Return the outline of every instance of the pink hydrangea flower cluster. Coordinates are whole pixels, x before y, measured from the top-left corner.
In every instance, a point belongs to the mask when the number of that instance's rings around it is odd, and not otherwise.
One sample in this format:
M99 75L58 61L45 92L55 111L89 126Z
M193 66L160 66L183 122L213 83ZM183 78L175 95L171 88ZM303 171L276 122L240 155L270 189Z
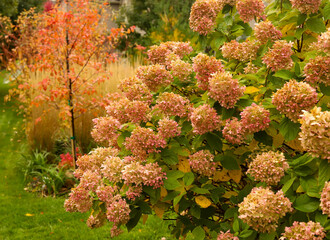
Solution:
M92 206L92 198L88 190L83 187L78 185L76 188L71 189L71 191L69 195L69 198L65 200L64 205L66 211L71 212L77 212L75 211L82 212L87 212Z
M222 133L225 139L229 142L233 144L240 144L244 141L246 132L244 127L242 124L238 119L234 117L235 118L229 119L227 120L223 130L222 129Z
M92 229L101 227L102 226L105 224L106 215L100 212L100 213L95 214L94 216L92 213L86 222L87 226Z
M249 165L248 173L257 181L261 181L266 183L269 185L276 185L281 179L284 175L286 170L290 168L287 162L283 153L279 152L268 151L270 152L265 152L257 155L252 161Z
M235 234L230 233L230 230L229 230L226 232L221 231L217 237L217 240L239 240L239 238L235 236L233 235Z
M196 78L198 82L199 87L203 90L207 90L208 88L208 82L213 73L218 72L223 72L224 70L223 66L220 60L217 60L215 57L211 56L211 57L205 54L201 53L200 53L195 57L193 59L193 69L196 73Z
M176 54L179 58L183 58L185 56L190 54L193 50L193 48L191 47L189 42L181 42L167 41L169 42L162 43L158 45L151 46L149 51L147 52L149 60L152 62L150 63L157 64L166 65L166 57L171 54Z
M127 149L131 151L134 155L141 158L141 159L145 159L149 153L158 152L160 151L156 149L158 148L164 148L166 145L166 141L161 137L155 133L152 129L148 128L143 128L138 126L137 128L133 130L131 136L127 138L124 144Z
M100 143L105 142L112 144L111 143L116 140L119 134L117 132L121 127L121 126L120 122L116 119L110 116L111 117L102 117L94 119L93 120L94 126L91 132L91 135L95 141Z
M159 109L160 110L167 116L174 116L185 117L187 116L190 109L190 103L188 99L181 96L181 95L170 92L163 92L158 98L154 107L155 109Z
M259 48L259 43L256 41L250 41L248 40L241 43L237 42L236 40L232 40L232 41L224 43L224 44L221 48L223 56L224 57L228 59L235 59L244 62L252 60L255 60L257 57L257 52Z
M181 128L176 121L173 120L168 118L163 118L165 119L162 119L158 122L159 126L157 130L158 130L158 134L164 138L169 138L173 137L178 136L181 134Z
M80 183L79 185L85 189L86 189L89 191L95 191L100 184L101 182L101 175L97 172L89 170L88 170L84 172L84 173L80 179Z
M88 155L84 155L78 158L77 162L76 163L78 167L75 171L74 174L78 179L82 177L85 171L90 170L100 173L101 169L101 166L106 158L106 157L117 156L118 152L119 152L117 149L113 148L105 148L99 147L90 152Z
M279 219L285 216L287 212L291 212L293 210L291 206L292 205L289 199L285 197L283 192L280 189L276 194L268 188L259 187L255 187L248 196L244 198L243 202L238 204L239 210L239 218L253 228L253 229L262 233L275 231L278 225Z
M282 38L282 34L271 22L267 20L268 21L263 21L259 23L256 24L254 30L254 34L258 41L262 44L268 43L267 42L268 40L273 41L274 41L278 40Z
M99 200L104 202L106 203L110 203L118 190L117 187L107 186L101 184L95 191Z
M326 159L330 162L330 113L329 111L322 112L320 107L314 107L310 112L304 111L302 118L300 119L301 127L301 131L299 134L302 146L304 149L306 151L317 157L321 158Z
M220 129L221 120L217 113L215 109L211 107L207 104L203 104L193 109L190 118L193 128L193 132L201 135L205 133Z
M213 161L214 157L213 154L211 154L209 150L201 150L189 156L189 161L191 169L199 174L210 177L215 173L217 163Z
M324 215L328 215L329 218L330 216L330 182L326 182L322 191L321 196L320 202L321 200L320 206Z
M148 122L148 115L151 109L150 110L149 105L147 102L135 100L131 101L124 97L116 101L110 101L108 106L106 108L107 114L117 119L122 124L131 121L129 122L139 123L142 121L146 122L147 120Z
M306 223L307 222L299 222L295 221L291 227L285 227L285 231L280 239L281 240L302 240L300 239L320 240L324 239L326 236L324 228L322 227L320 223L310 221Z
M241 19L245 22L249 22L255 18L263 18L263 14L264 12L265 6L262 0L237 0L236 7Z
M250 61L244 69L244 73L247 74L254 74L258 72L259 68L256 66L251 62Z
M188 80L190 75L193 73L193 69L191 64L179 59L180 60L171 61L170 66L171 72L173 76L178 78L181 81L186 81Z
M279 40L274 43L274 44L272 48L263 56L263 63L265 63L266 64L268 68L272 68L270 69L275 72L282 69L291 69L293 65L293 61L291 57L294 53L292 49L293 43L294 42L287 42L284 40Z
M153 186L153 188L158 188L163 185L163 179L164 179L166 175L162 170L157 163L149 163L145 165L143 165L138 162L132 162L132 163L125 165L125 166L122 171L122 180L123 178L125 184L128 185L141 186L142 184L148 186Z
M215 21L217 16L221 9L220 7L221 7L217 0L197 0L192 6L189 21L190 27L193 31L197 32L202 35L206 35L212 31L215 24Z
M104 177L108 179L111 182L120 182L122 177L122 171L125 165L124 161L120 158L119 157L115 157L109 156L111 157L107 157L101 167L101 171Z
M160 87L170 85L173 80L173 78L169 71L166 70L165 66L157 64L153 65L143 66L140 66L136 71L136 77L140 79L143 83L147 85L148 88L152 91L157 91Z
M305 81L310 82L308 83L317 84L322 83L326 85L326 86L330 86L330 56L317 56L316 58L312 59L305 65L304 69Z
M248 107L247 107L240 113L241 117L241 124L244 126L246 133L253 133L257 132L262 131L269 127L270 119L270 112L262 107L254 103L252 103L252 105Z
M314 13L318 12L320 5L322 1L323 0L290 0L292 7L297 9L302 13L307 14Z
M285 83L283 87L273 94L272 98L272 102L280 112L290 119L295 122L299 119L302 113L302 109L308 111L314 107L318 100L316 90L307 83L303 82L298 82L295 80L290 80L289 82Z
M321 51L327 54L328 56L330 53L330 28L328 28L327 31L318 36L318 40L315 46L318 51Z
M128 78L122 81L119 86L119 90L123 92L127 99L134 101L134 100L146 102L150 104L152 100L152 95L150 91L146 85L139 79L135 77L131 77L133 78Z
M236 103L240 97L244 95L245 87L245 86L240 87L239 84L238 80L233 78L231 74L228 72L217 72L210 78L209 83L209 96L218 101L222 107L229 109L229 108L233 108Z

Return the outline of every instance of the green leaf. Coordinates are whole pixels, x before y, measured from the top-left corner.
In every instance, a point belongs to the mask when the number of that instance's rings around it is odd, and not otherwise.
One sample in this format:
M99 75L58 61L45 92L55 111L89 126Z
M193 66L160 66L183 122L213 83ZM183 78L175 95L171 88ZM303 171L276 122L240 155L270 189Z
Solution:
M210 193L209 190L202 188L200 188L196 186L191 189L191 190L196 193L199 194L209 194Z
M175 197L173 201L173 206L177 205L185 194L187 193L185 192L182 193L178 196Z
M198 219L199 219L201 214L201 210L199 206L197 205L196 205L190 209L191 215L197 218Z
M173 200L173 199L179 195L180 195L180 192L178 191L173 191L169 193L168 192L167 196L164 197L162 201L164 202Z
M300 211L308 213L313 212L318 209L320 203L319 203L318 199L307 196L307 194L304 194L300 196L295 200L293 207L294 205L294 208Z
M236 218L233 223L233 228L234 232L239 232L240 228L240 226L238 218Z
M325 182L330 180L330 164L329 164L327 159L323 159L325 160L322 160L319 166L318 180L319 184L319 185L323 186Z
M206 136L206 140L207 142L213 150L222 151L222 142L220 138L216 134L212 133L207 133Z
M325 84L321 83L319 85L321 92L325 95L330 96L330 86L326 86Z
M326 20L330 20L330 2L328 2L324 8L323 11L323 15L325 19Z
M282 188L283 193L286 193L290 188L296 179L298 177L294 177L292 178L285 183Z
M273 142L273 138L270 136L264 131L262 131L254 133L254 139L257 140L257 141L269 146L272 146Z
M273 76L281 78L287 80L292 79L294 77L294 73L291 72L287 70L279 70L281 71L277 71Z
M309 163L315 159L316 158L311 155L307 153L293 160L290 164L291 166L296 167L305 165Z
M230 119L228 118L232 117L235 112L235 108L229 108L231 109L223 108L222 107L222 112L221 116L223 120Z
M261 233L259 236L259 240L271 240L275 239L276 233L277 232L274 232L270 233Z
M172 150L168 149L165 149L161 151L161 155L162 159L166 164L173 165L177 164L179 162L177 154Z
M253 233L253 231L251 230L243 230L239 235L240 238L246 238L250 237Z
M227 169L230 170L238 170L240 169L236 159L234 156L227 154L223 154L225 155L217 155L216 158L219 158L220 161L222 166Z
M125 138L130 137L131 133L132 132L125 131L123 132L122 133L118 138L117 141L118 146L122 148L124 147L123 144L125 140Z
M176 179L172 178L169 178L168 176L168 178L164 180L164 187L168 190L173 190L181 186L181 185Z
M140 208L142 213L147 214L152 214L152 211L148 203L145 202L141 200L137 202L137 204Z
M290 119L286 117L284 118L283 118L280 124L279 129L280 132L283 136L286 141L290 141L295 139L297 137L300 130L300 126L302 126L298 123L295 123L290 120Z
M185 173L185 174L183 178L184 184L187 186L191 185L194 181L194 174L192 172L189 172Z
M299 25L303 24L307 17L307 15L306 14L302 14L300 13L298 17L297 24L298 25Z
M198 240L204 240L205 238L205 233L202 227L200 226L196 227L192 232L192 235L193 233L195 239Z
M306 23L307 28L313 32L317 33L321 33L326 31L326 28L324 23L322 19L318 18L309 18Z
M140 219L142 215L142 212L140 210L134 209L133 209L130 214L130 220L128 221L126 225L128 232L129 232L136 226Z
M235 208L228 208L225 212L224 216L224 220L229 219L234 217L234 215L238 213L238 209L237 207Z
M326 222L328 217L326 216L328 215L324 215L320 212L317 212L315 216L315 221L321 223L319 224L324 225Z

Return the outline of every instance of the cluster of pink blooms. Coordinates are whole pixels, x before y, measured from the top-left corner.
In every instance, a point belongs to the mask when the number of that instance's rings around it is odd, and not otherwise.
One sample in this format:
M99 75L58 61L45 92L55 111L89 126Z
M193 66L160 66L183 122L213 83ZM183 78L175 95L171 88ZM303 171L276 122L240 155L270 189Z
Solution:
M202 35L206 35L212 31L215 24L215 21L217 16L221 9L220 7L221 7L217 0L197 0L192 6L189 21L190 27L193 31L197 32Z
M297 9L302 13L307 14L314 13L318 12L319 7L322 1L323 0L290 0L292 7Z
M81 212L85 212L89 211L92 206L92 198L88 190L78 185L76 188L71 189L71 191L69 195L69 198L65 200L64 206L67 212L74 212L78 211Z
M252 105L248 107L247 107L240 113L241 117L241 122L242 126L244 126L246 133L253 133L257 132L262 131L269 127L270 119L270 112L262 107L254 103L252 103Z
M238 80L233 78L231 74L228 72L217 72L210 78L209 83L209 96L218 101L222 107L229 108L233 108L236 103L241 96L243 96L243 94L245 90L245 86L241 87L240 88Z
M201 150L189 156L189 161L191 169L199 174L210 177L215 173L217 163L213 161L214 157L213 154L211 154L209 150Z
M193 69L191 64L183 61L184 60L177 59L179 60L171 61L170 65L171 71L173 76L178 78L181 81L186 81L193 72Z
M250 61L244 69L244 73L247 74L254 74L258 72L259 68L256 66L251 62Z
M274 43L274 44L272 48L263 56L263 63L265 63L266 64L268 68L272 68L270 69L275 72L282 69L291 69L293 65L293 61L291 57L294 53L292 49L293 43L294 42L287 42L284 40L279 40Z
M249 166L248 173L257 181L261 181L266 183L269 185L276 185L281 179L284 175L286 170L290 168L286 160L284 154L279 152L268 151L270 152L265 152L256 156L252 161Z
M287 212L291 212L293 210L291 206L292 205L289 199L285 197L283 192L280 189L276 194L268 188L259 187L255 187L248 196L244 198L243 202L238 204L239 208L239 218L250 226L255 230L263 233L267 232L271 232L275 231L278 225L279 219L285 216Z
M232 41L224 43L224 44L221 48L223 56L224 57L228 59L235 59L244 62L256 59L257 55L257 52L259 48L259 43L256 41L250 41L248 40L241 43L237 42L236 40L232 40Z
M211 107L207 104L203 104L193 109L190 118L193 128L193 132L201 135L205 133L220 129L221 120L217 113L215 109Z
M310 112L304 111L302 118L300 119L301 127L301 131L299 134L301 142L303 148L314 156L326 159L330 162L330 113L329 111L322 112L320 107L314 107Z
M328 28L327 31L318 36L318 40L316 44L315 45L316 49L325 53L329 55L330 53L330 28Z
M118 135L117 130L118 130L122 127L121 126L120 122L116 119L110 116L111 117L102 117L94 119L93 120L94 126L91 132L91 135L96 142L101 142L99 143L105 142L110 143L110 144L117 139Z
M101 212L98 213L94 215L92 213L88 219L87 219L86 223L88 227L92 229L94 228L98 228L104 225L106 217L106 214L105 214Z
M105 159L105 160L101 166L101 171L104 177L108 179L111 182L120 182L122 177L122 171L125 165L125 163L121 158L117 157L110 156L106 158Z
M224 70L223 66L220 60L217 60L215 57L211 56L211 57L205 54L201 53L200 53L195 57L193 59L193 69L196 73L196 78L198 82L199 87L203 90L207 90L208 88L208 82L213 73L218 72L223 72Z
M245 22L249 22L255 18L263 18L263 17L265 6L262 0L237 0L236 7L241 19Z
M326 85L326 86L330 86L330 56L318 56L314 59L311 59L309 63L306 64L304 69L305 81L309 82L314 84L315 82L317 84L322 83Z
M178 136L181 134L181 128L176 121L173 120L168 118L163 118L165 119L162 119L158 122L159 126L157 130L158 130L158 134L164 138L169 138L173 137Z
M168 55L173 54L177 55L179 58L183 58L185 56L190 54L193 50L193 48L191 47L189 42L181 42L167 41L169 42L162 43L159 45L155 45L150 47L150 49L147 53L148 55L148 59L152 62L150 63L157 64L166 65L166 59Z
M326 236L324 228L322 227L320 223L310 221L306 223L307 222L299 222L295 221L291 227L285 227L285 231L280 239L281 240L302 240L300 239L320 240L324 239Z
M146 85L139 79L135 77L131 77L133 78L128 78L124 80L120 83L119 88L124 94L126 98L132 101L136 100L145 102L150 103L151 103L152 99L152 95L150 91Z
M235 236L233 235L235 234L230 233L230 230L226 231L228 232L223 232L221 231L217 237L217 240L239 240L239 238Z
M259 23L256 24L254 30L254 34L258 41L262 44L268 43L267 42L268 40L273 41L274 41L278 40L282 38L282 34L271 22L267 20L268 21L263 21Z
M119 151L115 148L109 147L110 148L105 148L99 147L90 152L90 154L79 157L76 163L78 167L75 171L74 174L78 179L82 177L85 171L90 170L100 173L101 173L101 167L104 161L107 157L116 156L118 156L117 155Z
M148 121L148 115L151 109L149 108L149 104L147 103L148 102L135 100L131 101L128 99L124 97L123 97L117 101L110 101L106 109L108 115L116 119L121 123L125 123L129 121L136 123L140 123L142 121Z
M126 138L125 145L126 148L132 152L132 154L142 159L146 158L148 154L155 152L158 152L157 148L164 148L166 145L166 141L160 136L155 133L152 129L148 128L137 127L137 128L133 130L131 136L128 138Z
M159 109L160 110L167 116L174 116L185 117L187 116L190 109L190 103L188 99L181 96L181 95L170 92L163 92L158 98L154 107L155 109Z
M173 80L173 78L169 71L166 70L165 66L157 64L154 65L142 66L140 66L136 71L136 75L142 82L146 84L149 89L153 91L157 91L160 87L170 85Z
M307 83L303 82L298 82L295 80L290 80L289 82L285 83L283 87L273 94L272 98L272 102L280 112L290 119L295 122L299 119L302 113L302 110L308 111L314 107L318 100L316 90Z
M330 216L330 182L326 182L322 191L321 196L320 202L321 200L320 206L324 215L328 215L329 218Z
M238 119L234 117L235 118L229 119L227 120L223 130L222 129L222 133L225 139L229 142L233 144L240 144L244 141L245 137L245 129L242 124Z

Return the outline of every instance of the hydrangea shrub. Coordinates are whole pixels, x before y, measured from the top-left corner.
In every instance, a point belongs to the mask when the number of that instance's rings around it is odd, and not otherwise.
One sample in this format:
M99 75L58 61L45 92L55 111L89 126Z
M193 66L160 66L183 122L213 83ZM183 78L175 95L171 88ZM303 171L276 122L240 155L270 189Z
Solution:
M81 182L72 190L64 205L68 211L91 212L87 225L92 228L99 227L109 221L112 237L120 234L125 225L129 231L146 215L155 214L165 220L172 220L171 231L177 239L267 239L330 239L329 201L330 157L329 67L330 47L330 5L328 1L314 0L302 1L294 0L272 1L266 6L262 0L197 0L191 9L190 26L198 36L190 42L168 42L152 46L148 52L148 64L137 69L135 77L123 80L119 87L122 92L109 96L106 116L95 118L92 136L101 146L78 159L75 175Z

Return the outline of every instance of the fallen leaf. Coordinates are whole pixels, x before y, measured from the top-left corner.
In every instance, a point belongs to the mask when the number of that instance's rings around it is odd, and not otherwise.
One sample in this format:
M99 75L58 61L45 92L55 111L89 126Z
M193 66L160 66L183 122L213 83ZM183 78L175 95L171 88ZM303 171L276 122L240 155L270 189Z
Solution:
M27 213L24 215L30 217L34 216L34 214Z

